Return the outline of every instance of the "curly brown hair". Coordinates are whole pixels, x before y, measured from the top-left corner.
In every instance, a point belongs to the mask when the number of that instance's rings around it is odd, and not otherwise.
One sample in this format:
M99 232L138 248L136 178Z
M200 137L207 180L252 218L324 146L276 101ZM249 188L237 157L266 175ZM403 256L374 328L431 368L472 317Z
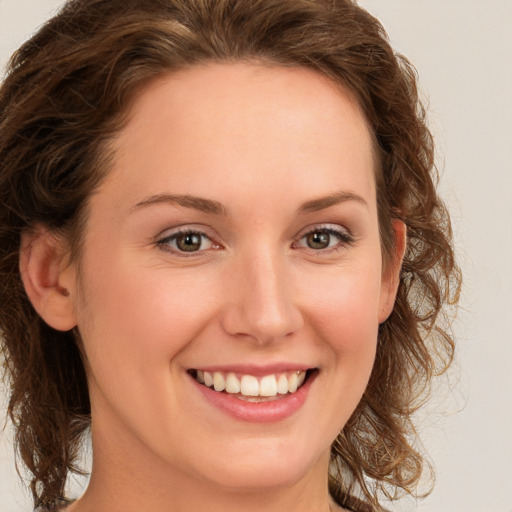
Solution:
M416 436L410 416L427 395L432 377L443 372L453 359L454 341L441 321L447 305L456 303L461 277L454 259L449 216L436 191L433 143L417 93L415 70L404 57L395 54L380 23L352 0L72 0L13 55L0 94L0 338L11 393L8 411L15 427L18 455L32 475L31 486L35 505L54 506L63 496L68 471L79 471L77 460L82 438L90 420L90 406L82 354L74 331L60 332L46 325L33 309L24 290L19 271L20 234L40 223L70 240L73 256L78 257L87 201L108 170L108 141L122 128L131 100L144 84L161 74L207 61L260 60L279 66L302 66L323 74L352 91L368 121L380 164L376 177L380 231L384 254L391 255L394 241L391 219L400 218L407 226L408 240L394 312L380 327L376 361L366 392L352 416L332 446L331 491L347 507L352 493L359 492L378 509L381 493L392 498L415 488L426 462L414 447Z

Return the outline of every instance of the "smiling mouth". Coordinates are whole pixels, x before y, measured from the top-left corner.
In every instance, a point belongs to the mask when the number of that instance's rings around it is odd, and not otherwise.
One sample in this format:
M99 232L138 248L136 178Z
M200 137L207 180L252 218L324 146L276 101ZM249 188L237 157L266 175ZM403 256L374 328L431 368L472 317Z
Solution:
M287 395L293 394L297 392L317 369L311 369L270 374L262 377L258 377L248 374L237 374L232 372L212 371L214 372L191 369L187 372L199 383L217 392L230 394L239 399L250 402L260 402L277 400Z

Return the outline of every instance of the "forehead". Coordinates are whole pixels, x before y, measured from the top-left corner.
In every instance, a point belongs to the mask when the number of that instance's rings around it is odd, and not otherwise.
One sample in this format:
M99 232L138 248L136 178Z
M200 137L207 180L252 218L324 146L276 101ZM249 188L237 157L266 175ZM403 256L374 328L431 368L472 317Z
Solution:
M115 142L116 157L110 179L117 179L139 195L148 195L172 188L177 192L208 197L212 191L211 180L217 180L224 184L223 192L227 192L230 184L268 196L265 184L272 189L282 187L309 190L312 196L325 194L346 186L363 188L370 196L374 191L374 165L371 134L360 108L350 93L320 74L307 69L275 67L254 63L216 63L189 68L160 77L147 85L133 101L128 121Z

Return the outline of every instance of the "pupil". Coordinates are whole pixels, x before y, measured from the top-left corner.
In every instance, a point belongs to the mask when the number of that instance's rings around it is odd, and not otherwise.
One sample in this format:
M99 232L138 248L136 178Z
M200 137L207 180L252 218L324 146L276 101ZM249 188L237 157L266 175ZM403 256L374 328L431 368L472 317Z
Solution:
M196 234L185 234L187 235L182 235L177 238L177 245L180 250L188 252L196 251L200 249L201 243L201 236Z
M307 242L309 247L315 249L323 249L329 247L330 237L329 233L321 232L310 233L307 238Z

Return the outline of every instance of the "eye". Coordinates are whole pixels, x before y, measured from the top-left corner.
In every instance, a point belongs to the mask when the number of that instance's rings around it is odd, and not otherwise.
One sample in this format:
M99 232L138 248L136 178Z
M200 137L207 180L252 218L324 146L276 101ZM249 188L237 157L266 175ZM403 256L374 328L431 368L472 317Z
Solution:
M199 231L180 231L172 234L158 241L158 245L173 252L182 253L192 253L209 250L216 247L214 243L206 234Z
M309 231L302 236L297 243L296 246L310 249L314 251L323 251L331 249L334 249L351 244L354 240L351 235L340 227L334 227L328 226L315 228Z

